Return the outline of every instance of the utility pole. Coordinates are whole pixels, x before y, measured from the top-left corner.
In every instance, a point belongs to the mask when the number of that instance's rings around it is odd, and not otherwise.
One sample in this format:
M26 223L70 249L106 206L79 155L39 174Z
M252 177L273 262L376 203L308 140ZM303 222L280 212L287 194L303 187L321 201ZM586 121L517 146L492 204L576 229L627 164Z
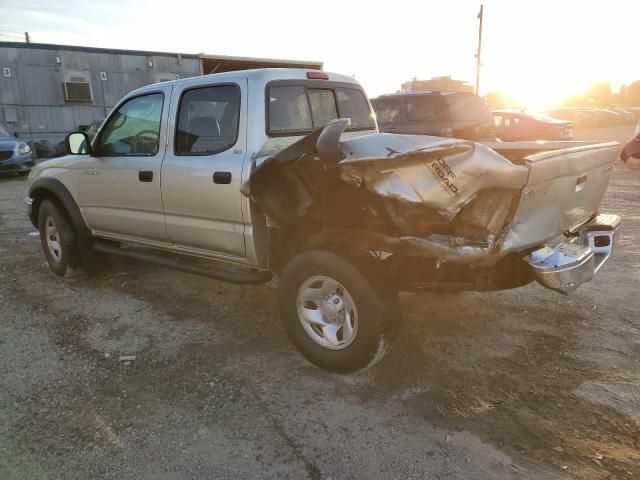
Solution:
M483 21L483 4L481 4L479 13L478 13L477 17L479 20L478 43L477 52L476 54L477 64L475 91L475 95L479 95L480 87L480 80L481 58L482 37Z
M26 43L31 43L31 40L29 32L24 32L25 38Z

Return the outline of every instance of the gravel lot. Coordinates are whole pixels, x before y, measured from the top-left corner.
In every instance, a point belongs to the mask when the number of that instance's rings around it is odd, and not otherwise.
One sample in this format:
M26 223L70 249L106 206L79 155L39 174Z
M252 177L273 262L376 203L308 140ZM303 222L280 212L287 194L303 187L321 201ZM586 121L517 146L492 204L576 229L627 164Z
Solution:
M61 280L50 273L21 203L27 185L22 177L0 178L0 479L90 479L309 478L543 479L552 478L625 479L640 478L640 164L617 165L602 210L625 217L618 251L596 279L567 298L533 284L511 292L401 295L405 323L393 351L375 369L353 376L330 375L311 366L289 345L276 313L274 286L241 287L118 259L109 272L95 277L76 275ZM631 136L632 127L579 131L579 137L622 141ZM124 354L136 356L131 362L119 361Z

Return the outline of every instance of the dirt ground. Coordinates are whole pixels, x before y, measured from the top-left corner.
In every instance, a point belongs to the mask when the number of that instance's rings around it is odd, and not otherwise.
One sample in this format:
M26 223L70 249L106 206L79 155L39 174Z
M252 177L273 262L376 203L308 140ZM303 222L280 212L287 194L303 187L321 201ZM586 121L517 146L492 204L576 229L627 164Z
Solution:
M240 287L138 263L117 261L109 272L94 277L74 276L60 280L47 269L37 237L23 212L24 178L0 178L0 479L103 479L297 478L547 479L551 478L640 479L640 162L616 167L602 210L625 217L617 252L594 280L567 298L534 284L509 292L401 295L404 325L393 351L376 367L359 375L337 376L311 367L290 345L279 322L274 299L275 285ZM579 132L581 138L624 140L631 136L632 126ZM119 361L122 355L135 355L131 362Z

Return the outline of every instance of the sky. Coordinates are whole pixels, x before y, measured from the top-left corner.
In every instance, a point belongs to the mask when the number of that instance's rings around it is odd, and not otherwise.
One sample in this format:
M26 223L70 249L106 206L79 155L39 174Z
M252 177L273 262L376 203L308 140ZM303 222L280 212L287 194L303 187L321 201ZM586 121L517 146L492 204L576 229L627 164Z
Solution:
M481 94L498 89L535 109L548 107L568 96L583 91L594 81L609 81L614 89L640 78L638 53L640 0L510 0L388 1L326 0L315 2L284 0L237 0L226 2L207 0L63 0L0 0L0 32L30 32L33 42L161 51L295 59L324 61L325 70L356 76L371 96L397 91L403 81L447 75L474 83L478 27L477 13L481 2L485 7L481 83ZM0 40L10 40L14 37L0 34Z

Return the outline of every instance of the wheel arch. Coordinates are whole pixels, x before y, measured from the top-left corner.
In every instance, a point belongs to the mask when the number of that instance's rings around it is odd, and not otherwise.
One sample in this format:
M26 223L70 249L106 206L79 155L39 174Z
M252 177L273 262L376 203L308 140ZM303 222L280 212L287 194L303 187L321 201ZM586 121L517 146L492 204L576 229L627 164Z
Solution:
M86 236L91 236L91 232L83 218L80 209L72 195L66 187L60 180L52 178L40 178L31 185L29 191L29 196L33 202L29 214L30 222L38 229L38 212L41 204L44 199L48 199L60 205L63 209L74 229L79 235Z

